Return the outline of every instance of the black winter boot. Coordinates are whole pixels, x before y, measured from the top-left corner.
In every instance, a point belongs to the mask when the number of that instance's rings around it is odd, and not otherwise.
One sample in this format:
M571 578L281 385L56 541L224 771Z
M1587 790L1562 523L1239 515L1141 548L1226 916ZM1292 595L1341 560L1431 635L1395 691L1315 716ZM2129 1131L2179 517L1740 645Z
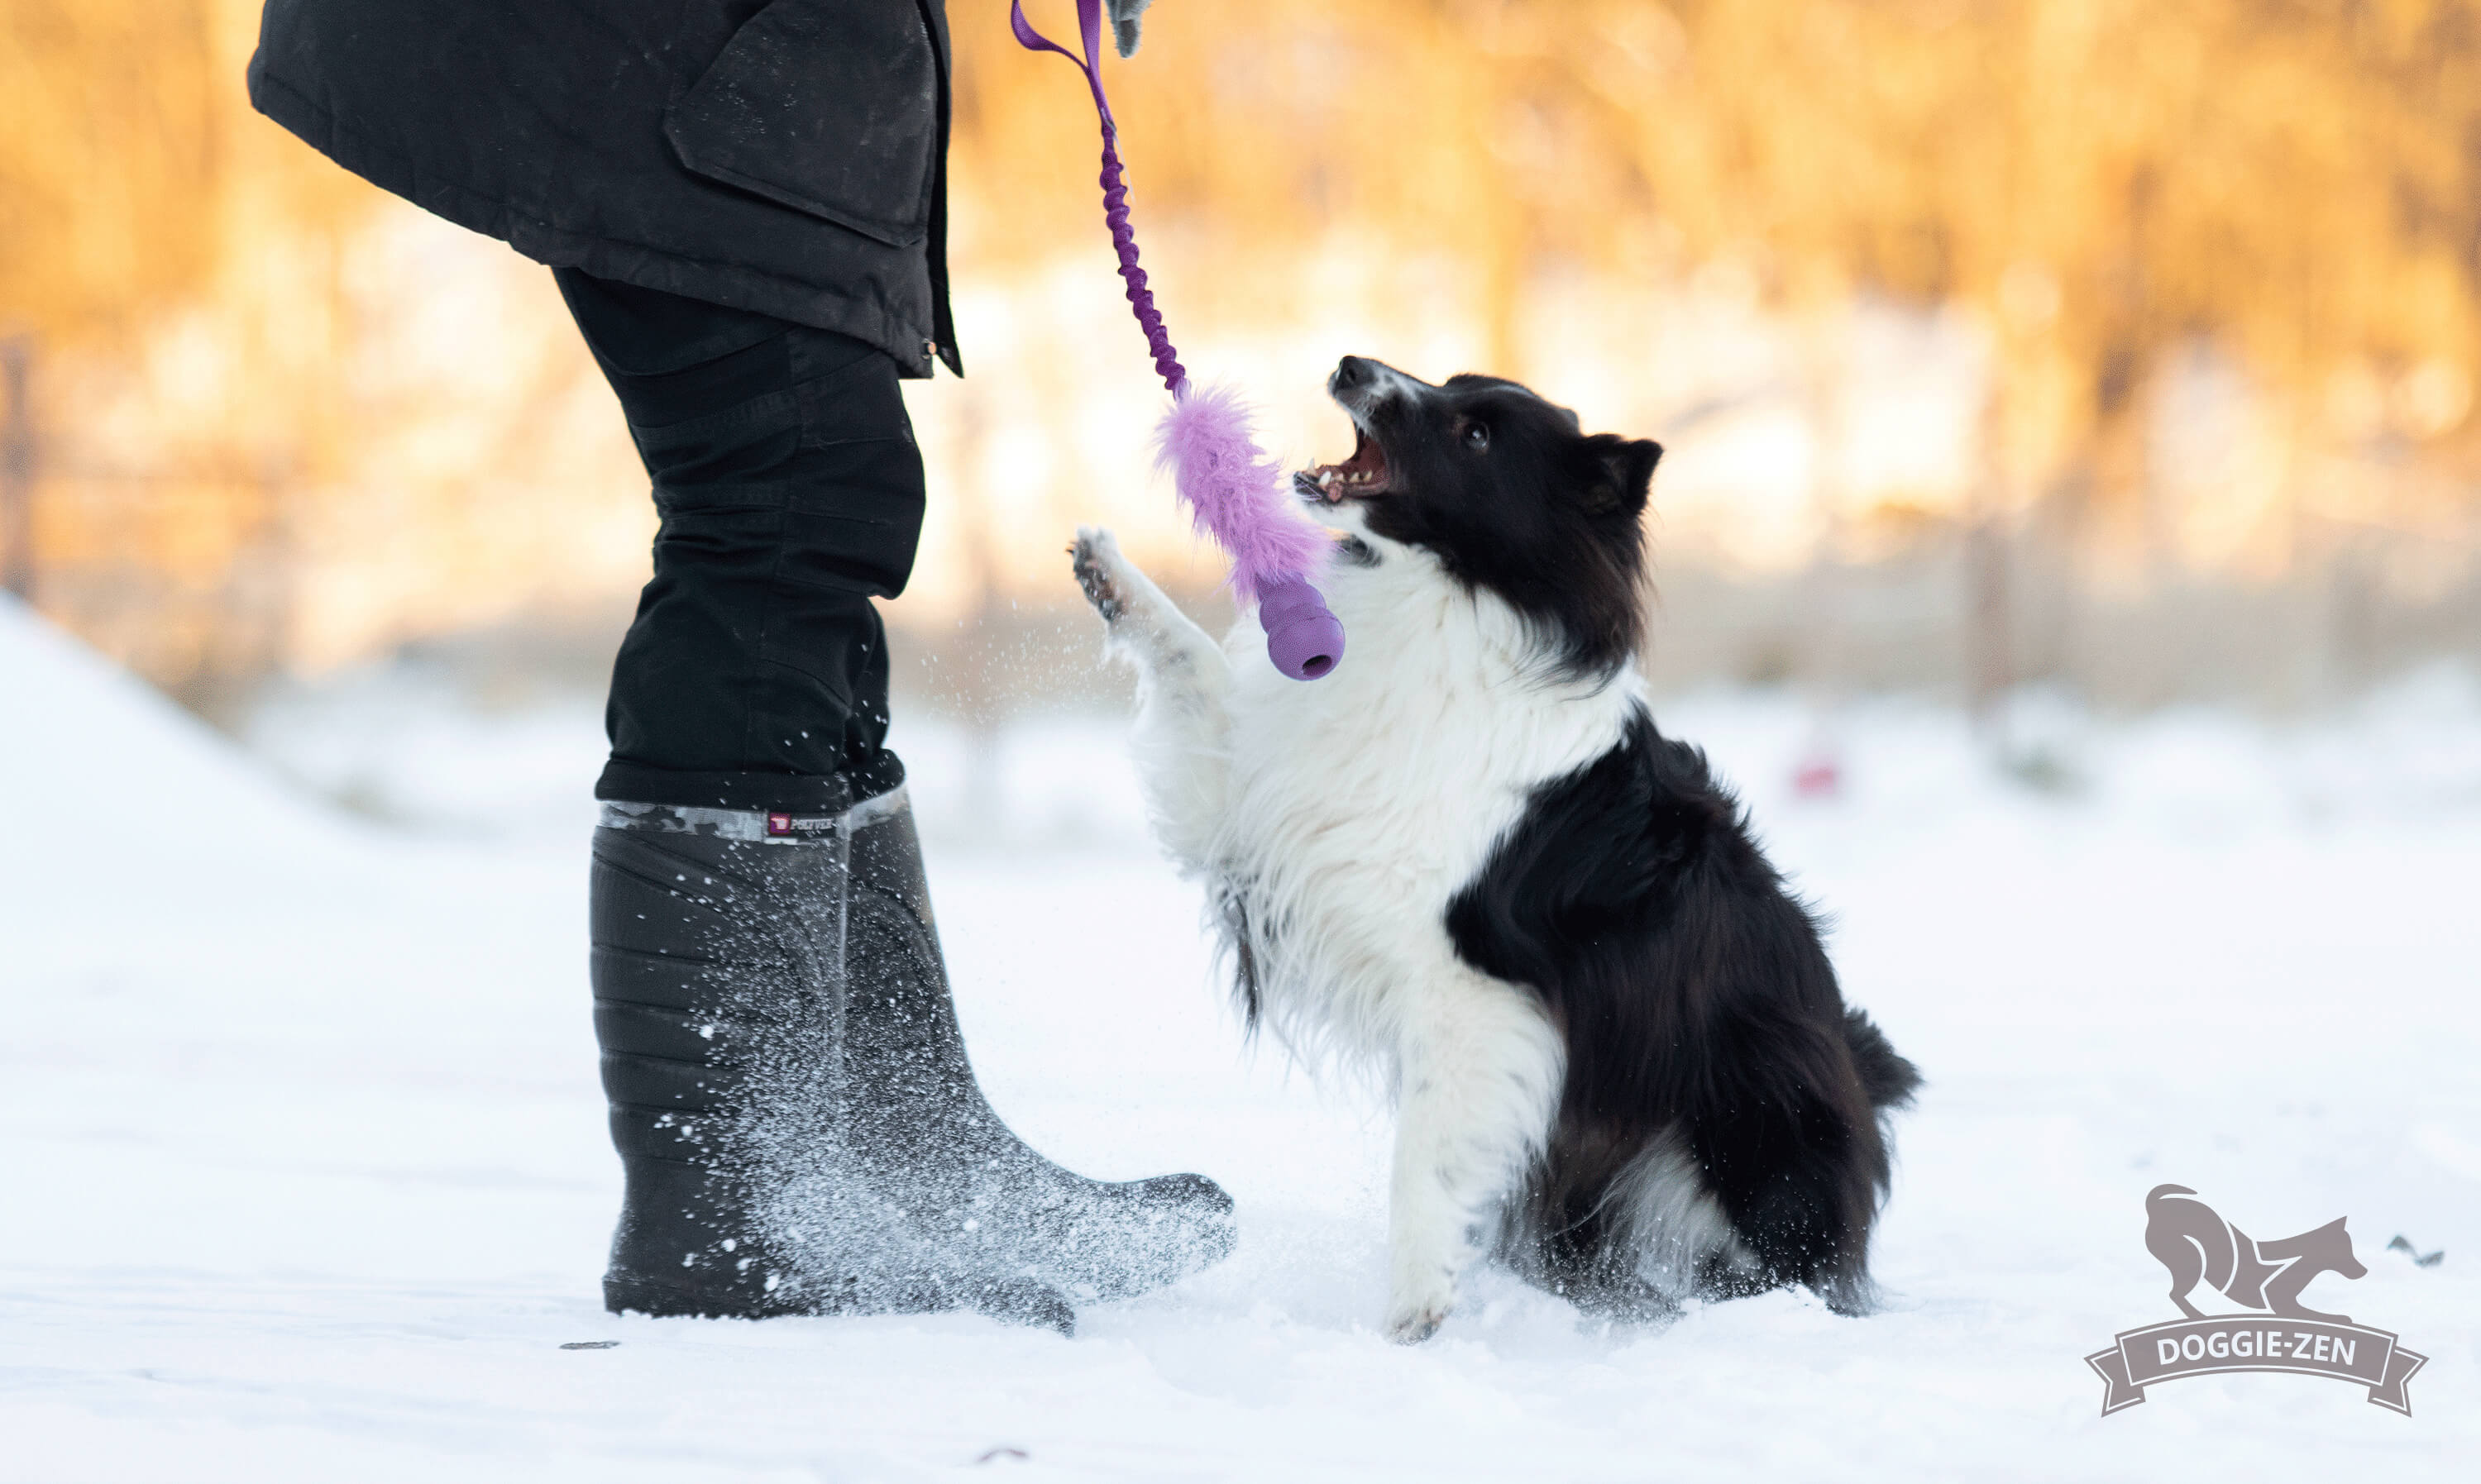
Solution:
M1222 1259L1235 1241L1232 1201L1214 1183L1191 1173L1126 1183L1094 1182L1054 1164L1017 1139L981 1095L964 1050L938 943L914 820L901 790L853 811L848 948L847 1059L854 1107L871 1111L852 1120L849 1146L877 1190L896 1193L942 1245L976 1254L999 1270L1032 1273L1081 1299L1122 1297L1166 1285Z
M1116 1185L1085 1181L1046 1162L1015 1139L983 1102L964 1055L932 931L912 822L901 790L839 813L814 816L607 802L595 839L592 893L595 1019L627 1190L605 1286L611 1310L736 1316L968 1309L1072 1332L1069 1297L1119 1296L1171 1282L1222 1257L1234 1239L1228 1196L1195 1175Z

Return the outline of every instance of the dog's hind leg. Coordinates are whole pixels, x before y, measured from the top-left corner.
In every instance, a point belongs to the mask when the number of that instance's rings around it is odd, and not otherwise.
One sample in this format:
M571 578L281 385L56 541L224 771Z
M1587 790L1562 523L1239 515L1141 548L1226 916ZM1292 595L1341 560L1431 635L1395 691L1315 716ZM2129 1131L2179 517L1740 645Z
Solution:
M1108 625L1108 653L1130 664L1137 673L1139 709L1134 731L1134 750L1143 792L1161 842L1179 859L1194 868L1208 865L1209 846L1223 818L1228 788L1229 665L1220 648L1139 570L1123 557L1109 530L1081 527L1071 552L1073 570L1089 601Z
M1391 1300L1384 1330L1390 1339L1408 1344L1428 1339L1453 1307L1458 1279L1478 1254L1493 1212L1544 1147L1565 1066L1561 1038L1536 1001L1515 988L1458 967L1404 991L1412 1001L1401 1027L1397 1064L1399 1118L1391 1185L1390 1238Z

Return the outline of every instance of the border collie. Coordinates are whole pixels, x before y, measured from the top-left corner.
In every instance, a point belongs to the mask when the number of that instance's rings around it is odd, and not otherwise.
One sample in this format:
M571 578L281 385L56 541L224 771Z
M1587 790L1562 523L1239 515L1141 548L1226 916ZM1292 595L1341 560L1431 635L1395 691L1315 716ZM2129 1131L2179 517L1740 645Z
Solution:
M1508 380L1466 375L1433 386L1371 359L1345 357L1327 384L1358 433L1350 458L1295 475L1295 490L1340 536L1323 590L1350 635L1349 658L1330 678L1300 685L1275 671L1250 623L1218 647L1121 555L1109 532L1085 528L1072 550L1075 574L1140 680L1135 752L1155 828L1167 850L1207 884L1246 1015L1299 1055L1368 1067L1392 1086L1400 1115L1391 1178L1389 1337L1419 1342L1451 1312L1462 1273L1487 1250L1535 1284L1614 1317L1660 1317L1688 1296L1724 1297L1800 1284L1844 1314L1867 1310L1867 1239L1890 1179L1885 1112L1909 1101L1919 1076L1859 1010L1844 1006L1815 919L1787 891L1700 751L1658 732L1634 661L1645 620L1642 517L1658 445L1580 430L1578 417Z

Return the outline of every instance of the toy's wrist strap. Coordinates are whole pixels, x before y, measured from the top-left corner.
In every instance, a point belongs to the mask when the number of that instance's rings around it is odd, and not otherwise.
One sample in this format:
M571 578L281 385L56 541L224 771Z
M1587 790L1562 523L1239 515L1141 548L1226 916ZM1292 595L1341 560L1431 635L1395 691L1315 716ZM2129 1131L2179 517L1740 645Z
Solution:
M1116 125L1110 109L1101 75L1100 45L1103 8L1100 0L1076 0L1084 51L1083 59L1038 33L1026 18L1021 0L1012 0L1010 23L1017 41L1028 50L1048 50L1066 58L1085 75L1106 133L1116 134Z

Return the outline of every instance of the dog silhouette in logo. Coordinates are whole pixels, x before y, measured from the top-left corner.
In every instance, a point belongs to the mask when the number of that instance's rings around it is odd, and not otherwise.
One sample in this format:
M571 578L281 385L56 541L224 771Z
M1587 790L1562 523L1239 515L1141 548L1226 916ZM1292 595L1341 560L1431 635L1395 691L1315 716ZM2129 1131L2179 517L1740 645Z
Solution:
M2207 1318L2186 1297L2202 1280L2237 1304L2289 1317L2349 1324L2349 1316L2308 1310L2299 1301L2300 1292L2319 1273L2333 1271L2352 1280L2365 1276L2366 1268L2355 1258L2344 1217L2285 1239L2259 1242L2228 1223L2185 1187L2163 1184L2147 1194L2146 1248L2168 1268L2172 1281L2171 1299L2188 1318Z

